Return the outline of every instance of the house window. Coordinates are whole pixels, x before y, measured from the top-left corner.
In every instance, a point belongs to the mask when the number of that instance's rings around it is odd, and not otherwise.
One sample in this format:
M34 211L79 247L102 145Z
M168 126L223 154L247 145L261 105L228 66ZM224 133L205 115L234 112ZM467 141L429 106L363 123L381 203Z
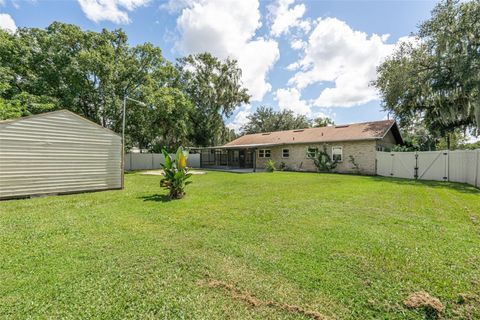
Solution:
M282 158L289 158L289 149L282 149Z
M342 162L343 160L343 148L341 147L332 147L332 159L333 161Z
M271 150L269 149L259 149L259 158L270 158L271 154Z
M307 158L315 158L317 156L318 152L318 148L310 147L307 150Z

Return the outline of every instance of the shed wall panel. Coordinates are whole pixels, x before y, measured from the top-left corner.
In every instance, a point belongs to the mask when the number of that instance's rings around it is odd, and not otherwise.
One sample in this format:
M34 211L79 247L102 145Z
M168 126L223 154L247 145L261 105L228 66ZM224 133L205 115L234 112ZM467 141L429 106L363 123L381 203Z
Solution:
M55 193L66 193L121 188L122 166L121 159L122 149L121 138L117 135L67 111L59 111L42 115L20 119L15 121L0 123L0 198L6 198Z

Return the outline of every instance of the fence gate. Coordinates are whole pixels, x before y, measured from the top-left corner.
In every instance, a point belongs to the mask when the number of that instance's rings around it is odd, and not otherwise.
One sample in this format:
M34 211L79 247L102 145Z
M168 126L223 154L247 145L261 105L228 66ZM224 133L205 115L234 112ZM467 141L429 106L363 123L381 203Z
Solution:
M448 181L448 151L441 151L439 152L417 152L418 166L418 179L425 180L433 180Z
M377 152L377 174L383 176L426 180L449 181L468 183L475 186L480 187L480 149L475 150L441 151L415 152Z
M392 176L414 179L415 178L416 172L415 167L416 169L416 160L415 154L410 153L406 156L392 155L393 162L392 165Z
M391 153L383 152L377 152L377 175L415 179L415 174L416 160L414 152Z

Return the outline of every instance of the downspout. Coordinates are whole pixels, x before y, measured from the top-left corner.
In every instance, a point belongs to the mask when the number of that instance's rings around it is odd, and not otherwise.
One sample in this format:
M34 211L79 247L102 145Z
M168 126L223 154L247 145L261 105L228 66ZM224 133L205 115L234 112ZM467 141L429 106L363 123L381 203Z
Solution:
M256 162L257 154L257 150L255 147L253 155L253 172L256 172Z

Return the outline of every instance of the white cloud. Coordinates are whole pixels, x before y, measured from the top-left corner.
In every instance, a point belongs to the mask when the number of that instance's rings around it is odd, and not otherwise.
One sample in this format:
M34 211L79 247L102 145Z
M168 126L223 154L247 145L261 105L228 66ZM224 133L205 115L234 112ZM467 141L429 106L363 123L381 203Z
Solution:
M291 48L295 50L299 50L304 48L306 44L303 40L299 39L294 39L290 44Z
M236 131L237 132L239 132L242 126L246 124L248 121L248 116L252 114L251 107L251 105L243 105L239 110L231 122L227 124L227 127Z
M258 0L227 1L223 0L199 0L190 2L182 11L177 20L177 26L180 32L180 38L176 46L184 53L198 53L207 51L222 59L229 57L237 59L242 72L242 80L251 95L253 101L261 101L264 95L271 90L271 86L267 81L267 73L279 58L278 42L255 36L256 31L261 27L259 5Z
M0 29L6 30L7 31L11 33L14 33L17 29L17 27L14 20L13 19L9 14L0 13Z
M126 24L130 22L128 12L145 5L151 0L78 0L82 10L86 14L87 18L95 22L106 21L110 21L119 24Z
M301 94L299 90L295 88L281 88L276 91L274 97L278 104L281 110L291 110L298 114L304 114L302 115L312 116L311 107L311 103L305 100L301 100Z
M302 18L305 13L306 8L304 4L300 4L293 6L291 9L290 6L294 4L295 0L279 0L274 4L269 6L268 9L272 22L271 29L271 34L274 36L279 36L283 34L288 33L291 28L298 28L306 32L310 31L311 26L309 21Z
M165 10L172 14L177 13L178 13L183 9L189 6L192 1L190 0L171 0L164 3L159 6L160 9Z
M319 19L317 24L309 36L308 40L304 47L303 58L287 67L291 70L297 70L296 74L289 80L289 84L300 90L314 83L333 82L333 87L324 89L314 103L315 106L326 107L349 107L369 102L379 98L375 89L369 83L376 78L376 67L382 62L384 58L392 52L395 46L394 44L387 44L388 35L380 35L373 34L369 37L366 33L354 30L344 22L334 18L325 19Z

